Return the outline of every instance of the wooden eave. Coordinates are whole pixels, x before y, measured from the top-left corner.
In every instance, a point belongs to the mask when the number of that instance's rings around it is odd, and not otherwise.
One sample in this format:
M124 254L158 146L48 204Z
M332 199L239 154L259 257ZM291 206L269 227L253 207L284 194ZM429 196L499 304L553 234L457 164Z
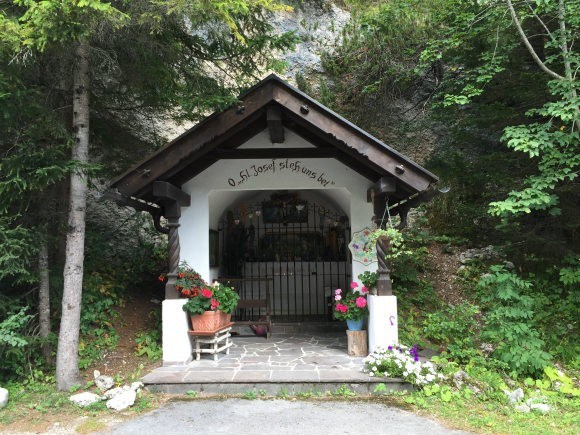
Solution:
M110 188L125 196L155 202L152 185L156 181L165 181L179 187L221 159L264 158L335 158L374 183L384 176L397 178L397 192L393 195L395 200L401 200L427 189L439 179L428 171L276 76L271 74L240 97L240 103L222 112L213 114L111 182ZM281 118L274 117L276 138L280 138L279 123L313 144L316 148L242 149L237 148L267 127L272 120L272 107Z

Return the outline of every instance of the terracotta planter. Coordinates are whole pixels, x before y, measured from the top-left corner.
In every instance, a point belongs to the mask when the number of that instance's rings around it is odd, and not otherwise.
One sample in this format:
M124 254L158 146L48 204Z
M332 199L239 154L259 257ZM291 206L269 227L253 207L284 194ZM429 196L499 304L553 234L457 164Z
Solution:
M193 330L198 332L211 331L218 329L221 325L222 314L221 311L207 311L202 314L190 316Z
M227 314L221 311L219 311L221 319L221 325L224 326L230 323L232 314L230 313Z

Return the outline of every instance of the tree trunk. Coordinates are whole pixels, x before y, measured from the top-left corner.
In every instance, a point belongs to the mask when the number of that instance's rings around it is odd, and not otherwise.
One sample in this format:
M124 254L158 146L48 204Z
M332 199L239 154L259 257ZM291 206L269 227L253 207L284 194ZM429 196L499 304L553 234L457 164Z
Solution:
M72 387L82 382L78 365L78 355L83 274L87 179L86 170L77 170L70 176L70 199L66 246L61 321L59 335L56 366L56 374L57 386L58 390L68 390ZM89 141L89 117L90 55L88 42L82 39L75 49L75 59L76 63L73 74L73 126L75 141L72 152L72 158L82 164L88 163Z
M51 330L50 323L50 301L49 278L48 249L46 240L42 240L40 243L39 255L38 259L39 267L39 279L40 283L39 288L39 333L42 340L42 352L47 365L51 365L51 348L48 339Z

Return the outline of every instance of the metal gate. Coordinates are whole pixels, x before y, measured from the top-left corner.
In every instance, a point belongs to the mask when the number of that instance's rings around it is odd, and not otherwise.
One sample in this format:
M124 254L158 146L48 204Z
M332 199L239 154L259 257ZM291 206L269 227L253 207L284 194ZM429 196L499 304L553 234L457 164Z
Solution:
M346 216L334 208L311 201L301 199L298 193L274 193L270 198L254 204L243 204L228 211L219 228L221 260L219 275L244 278L244 283L237 289L241 296L248 299L264 298L269 286L273 313L275 321L321 321L332 320L333 291L337 288L345 288L350 281L351 271L348 244L350 237L350 225Z

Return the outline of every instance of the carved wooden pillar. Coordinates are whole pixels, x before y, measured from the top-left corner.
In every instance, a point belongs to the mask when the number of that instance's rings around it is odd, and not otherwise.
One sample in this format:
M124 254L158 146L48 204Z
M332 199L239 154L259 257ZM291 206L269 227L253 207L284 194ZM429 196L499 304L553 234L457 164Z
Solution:
M180 225L181 207L190 205L190 196L177 187L165 182L158 181L153 183L153 193L155 197L159 198L163 209L163 214L168 221L169 232L168 233L168 278L165 289L165 299L177 299L179 296L175 288L175 284L177 279L180 256L180 246L178 229Z
M377 296L392 296L392 282L390 276L390 271L386 257L391 248L389 238L384 235L378 238L376 246L379 276L377 282Z
M179 296L175 288L175 284L177 279L180 256L180 246L178 229L180 225L179 220L180 215L176 217L168 217L168 222L167 226L169 227L168 240L168 273L167 275L168 279L165 288L165 299L175 299Z

